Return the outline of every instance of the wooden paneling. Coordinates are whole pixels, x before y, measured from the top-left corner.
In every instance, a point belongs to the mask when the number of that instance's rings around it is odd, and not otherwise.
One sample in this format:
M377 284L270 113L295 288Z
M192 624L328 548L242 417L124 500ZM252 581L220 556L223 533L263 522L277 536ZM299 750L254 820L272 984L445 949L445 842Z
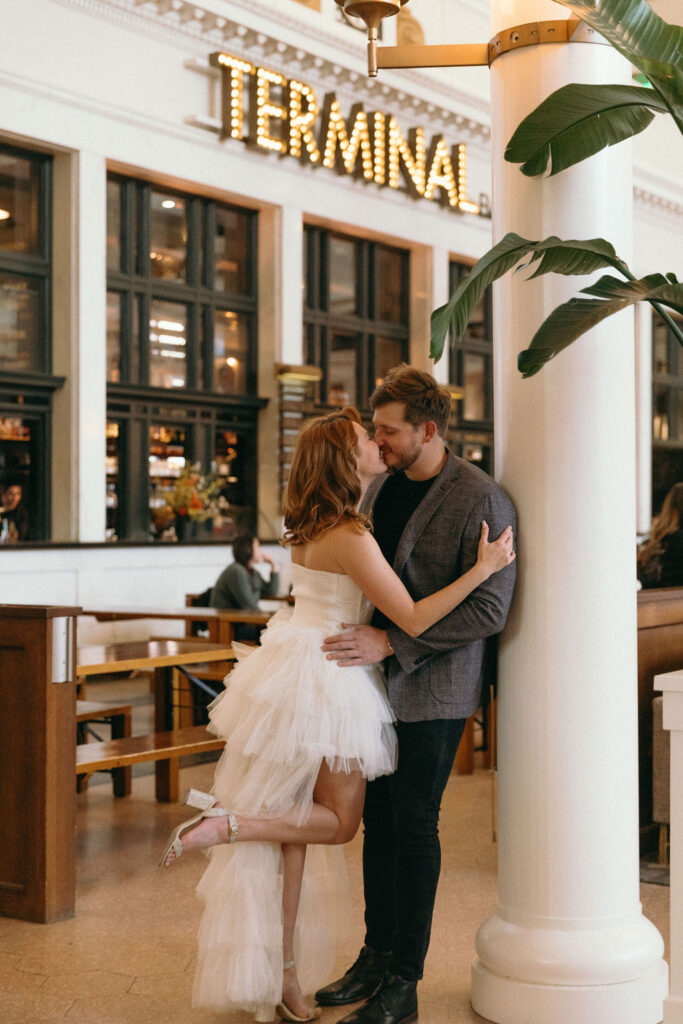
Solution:
M75 799L74 778L76 711L75 680L52 682L52 638L53 616L68 615L73 609L24 608L19 616L0 606L0 805L3 817L3 838L0 844L0 914L37 922L50 922L73 916L75 891ZM76 665L74 645L72 664Z

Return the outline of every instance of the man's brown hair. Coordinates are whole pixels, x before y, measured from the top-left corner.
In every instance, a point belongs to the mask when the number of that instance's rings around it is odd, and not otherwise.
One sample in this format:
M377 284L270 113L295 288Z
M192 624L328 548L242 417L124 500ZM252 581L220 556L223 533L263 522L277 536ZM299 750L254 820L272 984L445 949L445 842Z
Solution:
M415 427L429 421L435 422L440 437L445 437L451 410L451 399L449 391L438 383L429 373L402 363L388 371L383 381L375 390L370 399L370 406L373 411L392 402L400 402L405 404L405 420Z

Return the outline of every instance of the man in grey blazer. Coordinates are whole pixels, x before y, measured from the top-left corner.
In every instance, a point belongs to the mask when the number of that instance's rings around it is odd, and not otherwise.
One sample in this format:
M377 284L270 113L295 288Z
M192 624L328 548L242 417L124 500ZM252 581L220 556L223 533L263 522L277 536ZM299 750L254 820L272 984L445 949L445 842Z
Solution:
M422 977L440 868L438 822L441 800L466 720L480 706L486 641L503 629L515 584L515 563L493 575L452 612L420 636L413 639L376 612L371 625L359 626L326 640L324 650L342 666L384 662L390 702L397 719L399 750L397 772L368 784L365 806L363 859L366 935L359 958L342 978L315 993L320 1005L338 1006L364 999L369 1000L338 1024L406 1024L417 1019L417 982ZM450 410L450 394L428 374L403 364L390 372L371 397L375 435L389 472L366 493L361 509L372 512L374 534L384 554L415 599L423 598L451 582L475 564L483 520L487 522L493 539L509 525L516 527L514 507L506 493L485 473L449 452L444 442Z

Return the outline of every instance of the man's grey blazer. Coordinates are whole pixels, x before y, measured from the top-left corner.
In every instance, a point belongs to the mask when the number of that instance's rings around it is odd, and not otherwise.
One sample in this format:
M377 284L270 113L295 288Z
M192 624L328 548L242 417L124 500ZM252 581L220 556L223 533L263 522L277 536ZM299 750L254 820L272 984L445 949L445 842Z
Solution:
M451 613L415 639L393 625L387 630L395 655L385 662L390 703L398 719L406 722L469 717L480 705L484 666L485 640L503 629L511 601L515 579L515 563L494 574ZM421 599L452 582L475 564L483 519L489 524L491 540L497 538L507 525L512 525L516 535L515 509L505 491L483 471L449 452L443 468L407 523L399 541L393 567L414 599ZM361 511L369 513L386 478L381 477L370 485L361 505Z

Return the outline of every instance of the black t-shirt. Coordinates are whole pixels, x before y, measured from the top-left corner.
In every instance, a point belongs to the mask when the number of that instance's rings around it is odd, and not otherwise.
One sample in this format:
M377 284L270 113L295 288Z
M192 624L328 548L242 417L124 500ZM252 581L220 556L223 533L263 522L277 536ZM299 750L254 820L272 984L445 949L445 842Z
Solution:
M372 514L373 533L386 560L393 565L400 538L408 521L431 487L436 477L425 480L414 481L409 479L404 472L389 477L382 487L375 501ZM390 621L380 612L375 610L371 624L380 628L386 628Z

